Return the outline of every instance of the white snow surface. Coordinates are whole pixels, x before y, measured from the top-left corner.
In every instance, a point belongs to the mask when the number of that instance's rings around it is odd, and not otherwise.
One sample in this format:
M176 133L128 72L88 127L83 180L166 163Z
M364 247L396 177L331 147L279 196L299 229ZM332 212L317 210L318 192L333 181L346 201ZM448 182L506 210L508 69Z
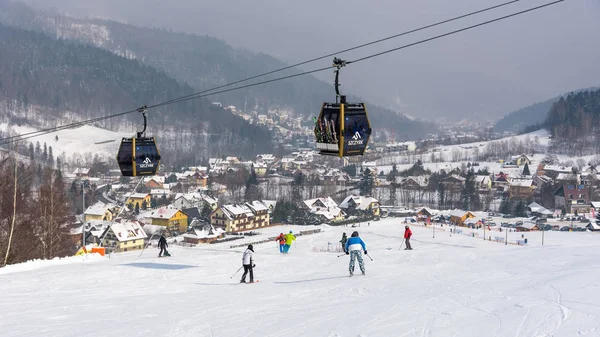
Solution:
M156 249L115 254L110 257L82 257L51 261L37 261L0 269L0 329L2 336L103 336L111 335L138 336L279 337L308 336L338 337L415 336L600 336L600 282L599 233L583 232L545 232L544 246L541 246L541 232L524 233L529 242L527 246L504 245L465 235L453 235L439 228L434 237L431 228L413 226L413 251L399 250L404 225L397 219L390 218L358 228L320 226L322 233L298 237L287 256L279 254L277 242L255 244L255 277L261 281L252 285L238 284L241 272L230 278L241 265L243 248L230 249L229 245L261 240L281 232L307 230L313 227L274 227L262 230L260 235L226 243L190 248L170 245L171 258L158 258ZM359 274L348 278L348 256L336 257L338 253L314 252L313 246L337 245L343 231L349 234L358 229L374 262L365 257L366 277ZM521 233L510 233L510 242L521 238ZM492 232L492 238L506 233Z

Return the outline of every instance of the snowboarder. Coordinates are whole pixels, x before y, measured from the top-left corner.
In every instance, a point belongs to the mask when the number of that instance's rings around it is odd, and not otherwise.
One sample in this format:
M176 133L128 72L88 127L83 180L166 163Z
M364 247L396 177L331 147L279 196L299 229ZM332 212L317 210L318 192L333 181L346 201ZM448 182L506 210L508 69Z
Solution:
M249 272L249 283L254 283L253 269L255 266L253 257L254 257L253 245L249 244L247 248L243 254L242 261L243 263L244 273L242 276L240 283L246 283L246 276Z
M279 247L280 253L283 253L284 251L284 247L286 242L285 237L286 236L282 233L280 233L280 235L275 240L279 242Z
M346 243L348 239L346 233L344 232L340 241L340 242L342 246L342 248L345 252L345 249Z
M346 254L350 255L349 272L351 277L354 271L355 259L358 259L360 269L363 275L365 275L365 270L363 258L362 253L367 254L366 246L362 239L359 236L358 232L354 231L351 235L350 240L349 238L345 245L345 250Z
M406 246L405 250L412 250L411 244L410 243L410 239L412 235L412 231L410 229L408 225L406 225L405 228L404 237Z
M292 242L296 240L296 238L293 234L293 231L290 231L289 233L285 235L285 242L284 249L284 253L287 254L292 243Z
M160 251L158 257L162 257L164 251L164 256L170 256L170 255L167 250L168 245L165 237L164 234L161 234L161 236L158 242L158 248L160 248Z

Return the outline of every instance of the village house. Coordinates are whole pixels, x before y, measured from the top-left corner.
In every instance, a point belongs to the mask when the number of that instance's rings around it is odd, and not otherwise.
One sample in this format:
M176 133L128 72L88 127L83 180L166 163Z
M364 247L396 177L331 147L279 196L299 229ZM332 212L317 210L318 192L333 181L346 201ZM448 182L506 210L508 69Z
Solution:
M126 205L132 208L136 208L136 204L141 209L144 203L144 201L148 208L151 204L151 197L150 193L134 193L132 194L126 195L127 198Z
M252 164L252 168L253 168L256 175L260 177L266 176L267 174L267 168L268 168L266 163L262 163L258 162Z
M518 166L524 166L525 164L530 165L531 165L531 158L524 154L520 154L522 155L512 156L510 160Z
M152 212L147 216L151 220L151 224L164 227L171 231L177 231L181 233L187 231L188 224L187 215L178 209L165 207L162 207Z
M321 217L324 222L335 222L342 221L346 215L343 211L331 197L327 197L325 198L319 198L307 200L303 201L300 205L301 209L309 213L314 214Z
M465 183L466 179L463 177L459 175L454 174L442 179L442 184L445 188L446 190L451 191L460 191Z
M588 212L591 208L591 186L583 184L577 184L577 182L572 182L570 183L563 183L554 194L555 200L555 206L558 208L564 208L567 213L574 213L576 209L579 212Z
M532 179L515 179L510 182L508 190L509 194L509 198L514 199L527 200L533 198L533 192L535 188L534 184Z
M256 158L257 162L261 162L266 164L269 165L274 163L276 159L274 155L272 154L258 154Z
M144 185L149 189L162 189L163 187L164 182L164 177L160 177L163 178L163 179L159 179L158 177L154 177L145 182Z
M492 188L492 180L489 175L477 175L473 178L475 178L475 182L477 187L480 191L490 191Z
M79 179L83 178L87 178L91 177L92 173L92 170L89 168L78 168L73 171L72 175Z
M203 206L204 201L200 193L177 193L171 205L175 208L181 210L187 208L197 207L199 208Z
M206 243L210 243L219 239L225 237L225 231L221 228L215 228L212 224L208 224L196 225L197 220L191 224L191 226L187 233L183 235L184 241L185 243L196 244Z
M396 177L395 180L396 185L405 190L421 191L425 190L428 186L429 182L429 176L410 176L408 177Z
M447 212L450 217L450 222L457 225L462 226L464 226L465 221L475 218L475 214L469 211L465 211L457 209L454 209L454 210Z
M372 197L364 196L349 196L340 203L339 208L344 209L345 213L351 215L356 213L361 214L369 214L379 218L380 214L380 204L378 200Z
M215 228L218 227L223 229L227 232L235 232L265 227L270 225L270 218L269 209L265 204L260 201L255 201L243 204L232 204L220 206L210 215L211 223Z
M86 222L94 220L107 221L111 221L113 218L113 214L111 210L117 206L111 205L107 205L98 201L97 203L87 208L84 213L84 217L83 221Z
M147 235L139 222L131 221L132 222L118 223L114 223L106 229L107 232L103 234L104 239L103 242L103 246L107 248L107 250L114 252L123 252L142 249L144 246Z

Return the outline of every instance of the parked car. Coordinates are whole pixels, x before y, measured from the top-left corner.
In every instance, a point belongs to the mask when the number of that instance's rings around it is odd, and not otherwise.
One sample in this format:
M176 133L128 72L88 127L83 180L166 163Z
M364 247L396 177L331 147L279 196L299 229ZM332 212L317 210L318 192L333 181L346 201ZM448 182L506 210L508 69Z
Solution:
M488 222L487 225L491 227L497 226L495 222Z
M510 223L506 222L501 222L501 227L509 227L510 225Z
M516 225L517 226L523 225L523 221L518 221L515 223Z
M568 231L572 228L568 226L564 226L560 228L560 231Z

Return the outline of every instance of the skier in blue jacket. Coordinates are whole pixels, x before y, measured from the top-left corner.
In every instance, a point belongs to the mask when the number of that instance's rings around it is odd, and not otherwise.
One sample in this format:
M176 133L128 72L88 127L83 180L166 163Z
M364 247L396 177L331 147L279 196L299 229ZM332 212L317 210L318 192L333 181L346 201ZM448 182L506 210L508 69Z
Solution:
M349 272L351 277L353 274L355 262L355 259L358 259L360 269L363 275L365 275L365 270L363 258L362 253L367 254L366 246L362 239L359 236L358 232L354 231L351 236L346 243L345 248L346 255L350 255Z

